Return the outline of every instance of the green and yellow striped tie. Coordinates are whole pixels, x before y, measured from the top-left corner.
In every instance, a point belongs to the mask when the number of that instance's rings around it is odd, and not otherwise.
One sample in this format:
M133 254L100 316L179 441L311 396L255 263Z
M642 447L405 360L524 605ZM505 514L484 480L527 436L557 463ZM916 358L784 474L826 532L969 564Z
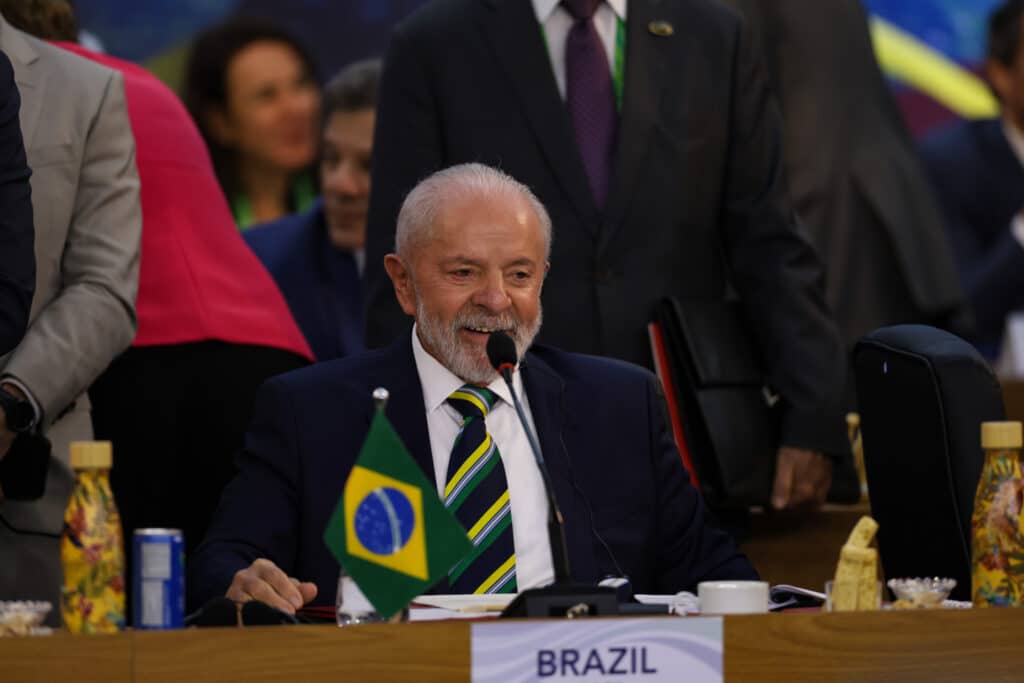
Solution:
M478 386L467 385L451 394L447 400L464 418L451 453L444 492L444 503L464 526L474 546L473 551L449 572L451 593L515 593L517 589L513 533L508 485L498 449L486 428L485 419L497 399L492 391Z

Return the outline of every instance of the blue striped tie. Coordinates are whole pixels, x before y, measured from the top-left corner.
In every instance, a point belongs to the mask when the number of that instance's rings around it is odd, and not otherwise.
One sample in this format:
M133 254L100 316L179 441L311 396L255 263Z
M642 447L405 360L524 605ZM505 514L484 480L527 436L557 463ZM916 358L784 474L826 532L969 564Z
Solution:
M467 385L451 394L447 400L464 418L450 457L444 494L444 503L464 526L475 549L449 572L451 593L515 593L517 589L513 532L507 481L498 449L486 428L485 418L497 399L491 390L473 385Z

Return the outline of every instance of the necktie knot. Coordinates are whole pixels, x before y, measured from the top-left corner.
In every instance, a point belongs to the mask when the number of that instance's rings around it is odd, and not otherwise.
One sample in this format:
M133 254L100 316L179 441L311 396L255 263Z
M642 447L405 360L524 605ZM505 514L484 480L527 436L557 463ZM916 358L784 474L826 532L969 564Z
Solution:
M451 394L447 400L464 418L485 418L497 401L496 395L489 389L473 385L466 385Z
M463 526L475 549L449 570L450 590L455 593L508 593L517 591L514 535L511 516L511 498L501 456L496 443L489 433L484 419L496 400L495 394L488 389L468 384L450 394L447 401L463 415L464 419L454 442L449 460L443 498L445 506L452 511Z
M576 21L589 21L593 16L603 0L562 0L561 3Z

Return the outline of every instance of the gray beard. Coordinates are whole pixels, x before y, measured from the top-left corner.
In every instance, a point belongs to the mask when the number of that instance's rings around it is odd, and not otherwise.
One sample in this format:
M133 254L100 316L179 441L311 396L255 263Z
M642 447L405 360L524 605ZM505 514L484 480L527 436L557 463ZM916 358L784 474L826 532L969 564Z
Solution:
M488 385L499 376L484 352L478 354L475 349L465 347L458 337L458 330L467 327L503 330L513 339L519 360L533 342L542 324L542 310L538 309L537 318L531 326L524 326L511 313L492 315L479 311L468 305L456 315L451 324L446 326L440 319L427 313L422 304L422 299L417 297L417 326L422 342L448 370L467 383L479 385Z

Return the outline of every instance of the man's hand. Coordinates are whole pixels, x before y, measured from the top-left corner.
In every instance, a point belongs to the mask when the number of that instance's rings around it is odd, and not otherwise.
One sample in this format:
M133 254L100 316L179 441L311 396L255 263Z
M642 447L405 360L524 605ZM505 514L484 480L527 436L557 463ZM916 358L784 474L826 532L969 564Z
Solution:
M771 501L773 508L778 510L811 507L816 509L824 502L831 484L832 468L832 461L820 452L780 446L777 456L776 474Z
M255 599L288 614L295 614L296 609L316 598L317 588L314 583L302 582L288 576L270 560L258 559L247 568L239 571L234 575L232 583L225 596L239 604Z

